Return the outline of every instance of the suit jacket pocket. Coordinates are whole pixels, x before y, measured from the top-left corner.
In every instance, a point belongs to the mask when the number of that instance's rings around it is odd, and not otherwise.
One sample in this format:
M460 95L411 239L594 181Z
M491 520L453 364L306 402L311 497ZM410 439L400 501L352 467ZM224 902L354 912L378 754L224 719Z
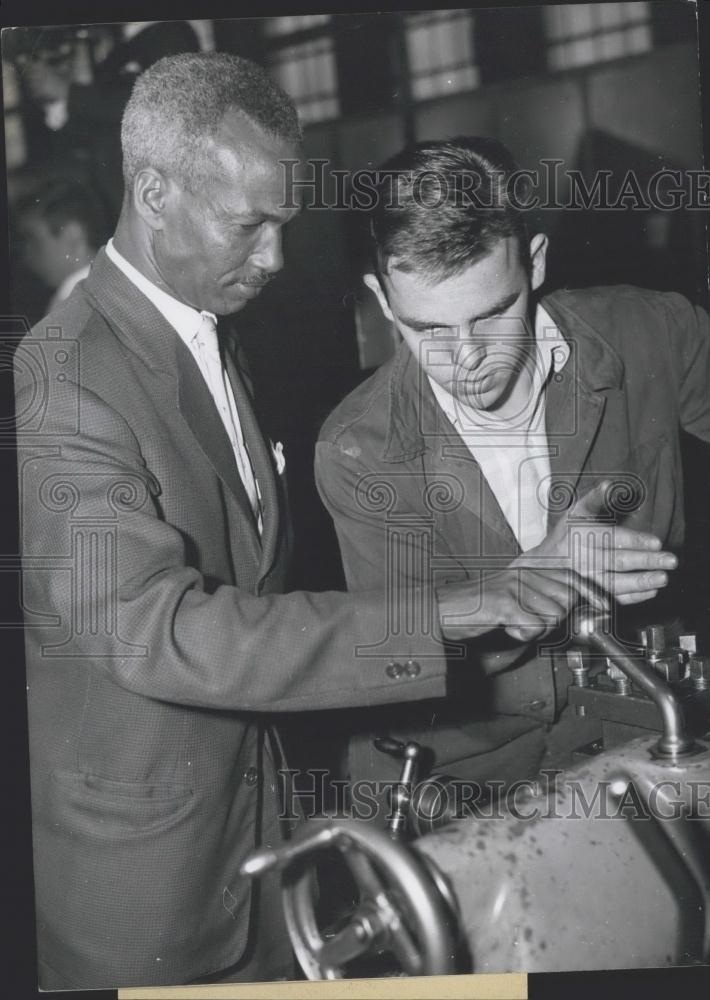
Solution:
M87 773L64 771L53 771L51 777L55 816L67 817L70 825L78 834L105 839L139 837L163 832L177 823L190 812L194 794L190 787L174 783L151 783L118 781Z

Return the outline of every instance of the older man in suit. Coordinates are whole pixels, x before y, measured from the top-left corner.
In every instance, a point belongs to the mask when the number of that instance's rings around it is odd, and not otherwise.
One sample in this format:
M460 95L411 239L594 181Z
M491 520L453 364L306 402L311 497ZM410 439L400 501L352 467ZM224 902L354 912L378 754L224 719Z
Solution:
M398 595L408 607L426 607L436 618L438 629L409 629L388 644L392 615L381 586L357 595L282 593L288 548L282 461L257 425L234 343L218 341L215 317L239 312L282 266L281 231L295 211L283 205L281 160L299 156L300 131L293 105L259 67L223 54L187 54L161 60L138 79L122 121L125 200L116 233L66 302L38 325L17 350L17 400L39 964L44 989L286 977L293 969L275 881L253 886L239 876L239 864L255 845L280 841L277 775L281 757L272 724L275 712L382 704L444 696L447 670L441 642L447 616L455 616L455 635L477 636L502 620L517 632L543 633L551 605L537 576L526 582L531 608L519 611L517 578L503 574L487 592L481 614L476 583L438 589L415 584ZM587 590L582 580L572 579L561 611Z

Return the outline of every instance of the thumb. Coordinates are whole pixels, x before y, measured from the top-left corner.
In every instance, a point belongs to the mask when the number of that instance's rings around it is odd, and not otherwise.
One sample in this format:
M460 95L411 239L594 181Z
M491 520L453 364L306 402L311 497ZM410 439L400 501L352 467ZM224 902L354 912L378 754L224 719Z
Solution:
M610 480L603 480L581 497L573 507L570 513L576 516L587 516L590 518L594 518L602 512L605 507L605 500L611 485Z

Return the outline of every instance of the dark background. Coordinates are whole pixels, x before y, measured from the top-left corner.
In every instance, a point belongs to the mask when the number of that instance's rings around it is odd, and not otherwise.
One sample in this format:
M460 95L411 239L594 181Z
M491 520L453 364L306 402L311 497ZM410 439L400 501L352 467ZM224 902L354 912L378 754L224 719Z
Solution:
M413 98L403 43L403 22L400 14L351 14L337 20L334 35L340 83L340 115L306 126L306 156L329 158L336 168L373 167L408 141L466 133L495 135L508 144L523 166L535 168L541 157L559 157L589 178L597 168L613 169L619 178L631 167L643 177L659 167L696 168L702 165L694 5L680 2L651 3L652 48L649 52L564 70L549 71L540 8L529 6L512 11L492 4L476 11L476 51L481 85L464 93L421 101ZM240 335L252 367L264 421L271 437L285 442L297 540L293 585L317 590L343 586L332 528L314 490L311 471L314 440L325 416L388 352L387 332L373 314L358 282L361 251L356 220L340 212L307 212L286 231L286 270L257 301L239 315ZM542 213L538 221L552 242L548 288L626 282L679 291L707 307L706 213L676 213L662 231L644 214L558 213ZM6 952L1 976L8 997L35 997L31 857L24 684L17 598L12 582L2 590L7 603L2 618L7 710L3 733L11 740L5 754L5 859L8 869ZM595 997L615 985L627 996L665 996L675 988L688 996L707 996L710 970L676 970L530 977L530 997ZM688 510L695 585L687 596L697 613L708 613L710 590L704 556L710 534L707 448L688 440ZM246 4L238 9L249 21L214 21L215 47L267 62L270 50L259 17L304 12L287 6ZM98 20L95 4L72 2L42 5L4 1L0 6L3 25L82 24ZM137 3L102 0L99 19L118 22L137 18L224 17L234 13L223 4ZM19 265L14 251L2 267L2 315L25 314L31 323L40 318L47 293ZM9 439L3 449L3 536L0 554L17 552L14 465ZM31 108L20 105L28 136L28 162L9 173L10 198L22 191L26 173L47 161L40 129L33 129ZM710 35L707 2L697 6L703 50ZM109 179L106 192L109 204L118 191ZM708 149L708 121L705 113L705 161ZM114 996L87 992L76 996Z

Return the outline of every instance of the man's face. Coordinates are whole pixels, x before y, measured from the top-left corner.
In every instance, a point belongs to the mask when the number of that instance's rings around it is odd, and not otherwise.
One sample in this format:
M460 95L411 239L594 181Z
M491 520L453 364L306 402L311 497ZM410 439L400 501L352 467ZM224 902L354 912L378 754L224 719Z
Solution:
M173 181L168 182L168 193L161 219L162 225L154 231L152 249L156 268L165 283L179 299L198 309L221 315L231 314L243 308L283 266L281 241L283 225L295 215L297 210L280 207L284 202L284 172L278 160L299 157L298 149L285 141L268 137L237 113L228 112L208 152L209 161L215 165L193 194Z
M541 234L531 241L531 273L527 271L522 261L517 239L513 237L499 239L487 254L461 273L435 283L420 273L400 271L393 260L383 278L384 289L373 275L366 276L366 283L377 295L384 312L392 321L420 364L432 379L463 403L485 411L496 411L509 400L524 368L532 345L529 311L531 291L544 281L544 262L547 240Z

